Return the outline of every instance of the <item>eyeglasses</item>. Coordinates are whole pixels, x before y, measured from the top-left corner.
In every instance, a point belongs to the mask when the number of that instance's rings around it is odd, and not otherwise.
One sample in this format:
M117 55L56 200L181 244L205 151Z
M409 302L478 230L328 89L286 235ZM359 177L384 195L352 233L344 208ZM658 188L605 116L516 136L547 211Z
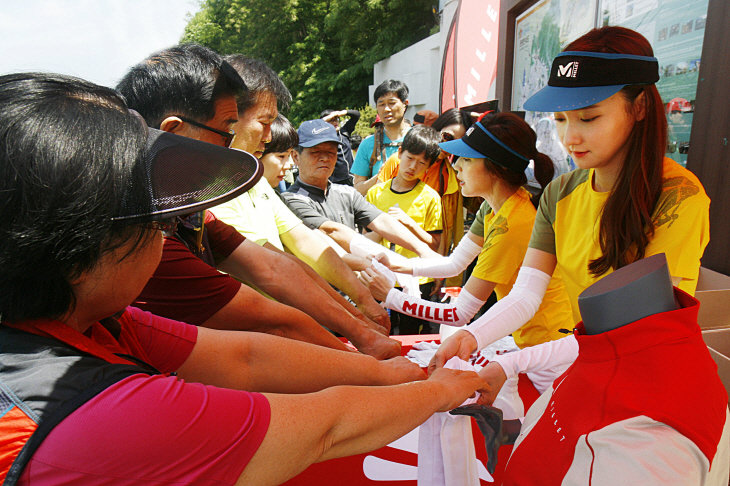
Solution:
M178 115L177 116L179 119L194 126L210 131L224 137L224 147L229 148L235 136L235 131L231 129L227 132L213 128L186 117Z
M152 222L148 223L147 227L151 229L162 231L164 236L172 236L176 232L179 220L175 217Z
M452 141L456 138L451 134L446 132L442 132L441 134L442 140L445 142Z

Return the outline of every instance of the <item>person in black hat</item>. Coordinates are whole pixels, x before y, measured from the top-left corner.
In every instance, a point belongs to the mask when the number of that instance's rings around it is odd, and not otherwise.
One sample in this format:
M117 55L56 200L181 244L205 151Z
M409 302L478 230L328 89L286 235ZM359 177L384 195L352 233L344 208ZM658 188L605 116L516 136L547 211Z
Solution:
M557 268L563 278L571 303L574 325L581 320L577 299L581 292L606 275L633 262L658 253L665 253L674 284L691 295L695 292L702 254L709 240L709 199L696 176L666 157L667 123L661 99L655 85L659 78L658 65L650 44L640 33L621 27L603 27L589 32L572 43L554 60L548 85L524 103L528 110L553 111L561 140L579 168L554 180L543 193L528 249L516 284L510 294L495 305L477 322L444 341L431 364L433 370L455 355L464 357L518 328L537 311L545 296L544 284ZM531 362L523 372L569 365L577 355L577 345L573 336L516 353L525 357L523 363ZM530 360L536 353L541 359Z
M383 359L399 355L399 343L384 340L380 326L370 323L353 305L348 310L328 294L331 289L314 281L299 264L289 257L259 246L207 211L180 216L177 231L166 239L161 264L134 303L142 309L177 320L206 327L269 332L342 350L348 348L322 326L339 331L364 352ZM264 139L270 139L268 124L276 115L277 96L283 85L273 72L273 78L277 83L266 83L273 91L265 89L259 100L244 96L248 89L235 69L212 50L193 44L185 44L157 53L131 69L116 88L128 101L130 107L140 112L150 125L170 132L224 146L241 146L233 138L232 127L244 130L239 137L250 150L258 150ZM237 99L248 105L251 112L265 112L255 120L264 126L258 131L249 123L241 127ZM277 300L267 299L232 277L252 284Z
M317 119L303 122L298 129L299 139L295 161L299 167L299 176L295 182L282 196L292 211L303 220L306 225L313 229L319 229L332 238L347 251L352 239L358 236L357 231L358 226L370 229L383 237L420 255L435 255L431 249L396 219L381 211L371 204L352 187L332 183L328 180L336 164L337 148L340 140L333 126L323 120Z
M322 388L348 383L355 385L391 384L425 377L419 368L402 358L394 366L357 353L346 353L261 333L210 330L159 317L129 306L160 262L164 231L173 231L177 214L201 210L241 194L260 178L260 166L252 155L149 128L113 90L73 78L47 74L15 74L0 77L0 190L3 194L0 261L3 276L0 294L0 401L0 480L5 484L201 484L205 483L280 484L314 462L380 448L419 425L432 413L452 408L485 385L474 373L448 372L424 381L392 386Z

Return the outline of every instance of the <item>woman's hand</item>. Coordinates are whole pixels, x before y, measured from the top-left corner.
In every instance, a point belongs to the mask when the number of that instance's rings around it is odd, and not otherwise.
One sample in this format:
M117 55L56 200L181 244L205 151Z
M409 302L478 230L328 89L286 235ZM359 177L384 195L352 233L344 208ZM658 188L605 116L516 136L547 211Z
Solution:
M478 404L488 406L492 405L501 389L507 379L505 372L499 363L495 362L490 362L478 372L479 376L489 385L491 391L482 394L478 400Z
M369 289L374 298L382 302L386 300L388 292L394 287L383 274L372 268L368 268L360 272L359 277L360 281Z
M435 381L444 386L444 392L439 396L443 400L437 412L446 412L460 406L465 400L474 396L475 392L485 393L489 393L490 389L488 384L480 378L476 372L451 369L439 368L429 377L428 381Z
M457 355L462 360L467 361L473 352L477 351L477 342L475 337L470 333L464 330L460 330L441 343L439 348L429 364L428 369L429 375L433 374L436 370L441 369L448 360Z
M403 263L391 262L390 261L386 253L380 253L371 257L373 258L394 272L398 273L407 274L412 274L413 269L411 264L407 260L403 259Z

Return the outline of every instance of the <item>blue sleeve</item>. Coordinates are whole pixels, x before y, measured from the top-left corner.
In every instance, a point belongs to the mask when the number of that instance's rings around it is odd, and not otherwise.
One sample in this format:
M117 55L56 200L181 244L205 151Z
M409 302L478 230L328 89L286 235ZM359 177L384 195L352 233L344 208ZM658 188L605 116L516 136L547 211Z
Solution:
M363 140L357 151L356 157L350 170L352 174L364 177L368 177L369 173L369 160L373 150L374 144L374 136L370 135Z

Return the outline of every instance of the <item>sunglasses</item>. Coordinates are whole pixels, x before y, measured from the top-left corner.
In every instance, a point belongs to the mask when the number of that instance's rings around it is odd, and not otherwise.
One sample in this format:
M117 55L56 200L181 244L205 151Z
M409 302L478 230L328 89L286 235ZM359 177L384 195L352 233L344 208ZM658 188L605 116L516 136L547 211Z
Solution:
M441 136L443 141L446 142L452 141L455 139L453 135L449 133L443 132L442 131Z
M151 229L162 231L164 236L168 237L174 235L177 229L179 219L176 217L151 222L146 226Z
M194 126L210 131L224 137L224 147L229 148L235 136L235 131L231 129L228 133L208 126L191 119L183 116L177 115L179 119Z

